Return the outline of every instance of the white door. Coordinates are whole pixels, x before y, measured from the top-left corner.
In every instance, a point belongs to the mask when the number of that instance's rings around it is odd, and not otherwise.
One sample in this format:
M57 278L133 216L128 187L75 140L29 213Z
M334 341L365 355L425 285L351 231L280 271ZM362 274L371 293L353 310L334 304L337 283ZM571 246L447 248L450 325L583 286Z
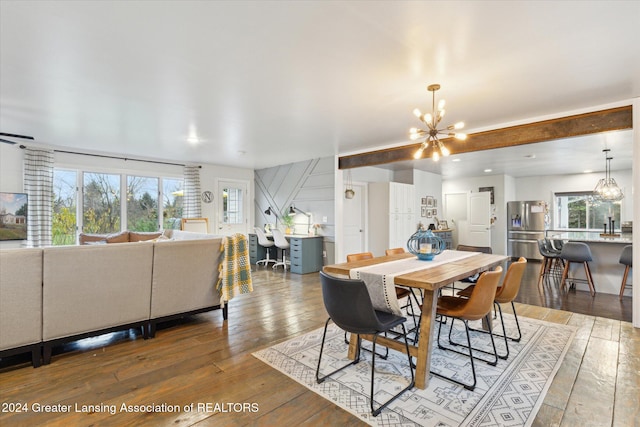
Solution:
M355 184L354 182L353 187L355 194L352 199L344 199L343 206L344 246L344 253L348 254L364 252L366 247L366 229L365 212L367 188L366 184Z
M218 222L218 234L230 236L236 233L248 235L249 209L249 202L248 185L247 181L218 180L218 198L221 202L218 205Z
M458 193L446 193L443 195L444 203L442 216L438 216L438 219L446 220L449 227L452 231L453 242L455 247L460 244L465 244L462 242L465 238L467 233L467 228L468 202L469 192L462 192Z
M461 244L476 246L491 247L491 204L490 199L491 193L487 192L480 192L469 194L468 213L468 234L464 242L460 241Z

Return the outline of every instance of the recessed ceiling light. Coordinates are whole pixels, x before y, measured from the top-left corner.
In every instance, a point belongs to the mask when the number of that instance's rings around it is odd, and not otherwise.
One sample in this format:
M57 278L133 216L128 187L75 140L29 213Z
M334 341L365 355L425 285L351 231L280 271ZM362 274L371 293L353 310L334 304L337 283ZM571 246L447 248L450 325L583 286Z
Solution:
M591 173L594 171L592 170L584 170L583 173Z
M187 138L187 142L191 144L195 144L199 143L199 139L195 136L190 136Z
M462 160L459 158L456 158L452 159L452 162L459 162Z
M492 169L485 169L484 171L485 173L489 173L492 172Z

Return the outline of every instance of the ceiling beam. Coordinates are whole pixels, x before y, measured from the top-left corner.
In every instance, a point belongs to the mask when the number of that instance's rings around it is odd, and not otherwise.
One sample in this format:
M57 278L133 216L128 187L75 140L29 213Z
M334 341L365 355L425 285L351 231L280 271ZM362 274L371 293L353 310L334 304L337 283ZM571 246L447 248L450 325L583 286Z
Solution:
M554 119L470 134L465 141L459 141L453 138L447 138L442 140L453 155L463 153L516 146L603 132L620 130L632 128L632 106L626 106ZM390 163L400 161L414 160L413 155L419 148L422 143L415 143L408 145L339 157L339 169L346 169ZM431 146L424 150L423 158L431 157Z

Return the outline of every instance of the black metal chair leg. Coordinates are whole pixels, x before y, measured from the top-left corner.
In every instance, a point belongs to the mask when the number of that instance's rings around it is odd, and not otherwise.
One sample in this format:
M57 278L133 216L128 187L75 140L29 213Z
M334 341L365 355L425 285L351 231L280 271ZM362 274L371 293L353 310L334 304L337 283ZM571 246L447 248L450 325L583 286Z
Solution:
M344 366L343 366L324 376L320 378L320 367L323 350L326 337L327 328L330 320L330 318L326 321L319 355L317 368L316 373L316 377L317 383L322 383L325 379L338 372L346 368L359 362L359 350L357 351L356 356L353 361ZM360 344L360 337L358 337L358 347Z
M408 344L406 327L402 324L405 347L411 373L411 380L410 384L380 406L376 409L374 409L374 400L373 398L374 394L375 360L375 350L377 335L373 337L372 372L371 383L370 406L372 411L372 415L375 417L380 414L382 410L406 391L412 388L415 384L415 377Z

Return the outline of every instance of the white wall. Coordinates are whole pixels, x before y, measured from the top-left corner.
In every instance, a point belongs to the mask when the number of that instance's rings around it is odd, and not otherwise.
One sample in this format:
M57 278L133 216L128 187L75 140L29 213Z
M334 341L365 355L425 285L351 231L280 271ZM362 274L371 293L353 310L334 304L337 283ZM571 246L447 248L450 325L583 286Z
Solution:
M435 198L437 207L438 218L444 219L442 213L443 204L442 193L442 176L438 174L417 170L413 170L413 183L415 188L416 202L415 211L417 214L417 219L426 227L435 223L435 218L421 217L421 199L427 196L431 196Z

